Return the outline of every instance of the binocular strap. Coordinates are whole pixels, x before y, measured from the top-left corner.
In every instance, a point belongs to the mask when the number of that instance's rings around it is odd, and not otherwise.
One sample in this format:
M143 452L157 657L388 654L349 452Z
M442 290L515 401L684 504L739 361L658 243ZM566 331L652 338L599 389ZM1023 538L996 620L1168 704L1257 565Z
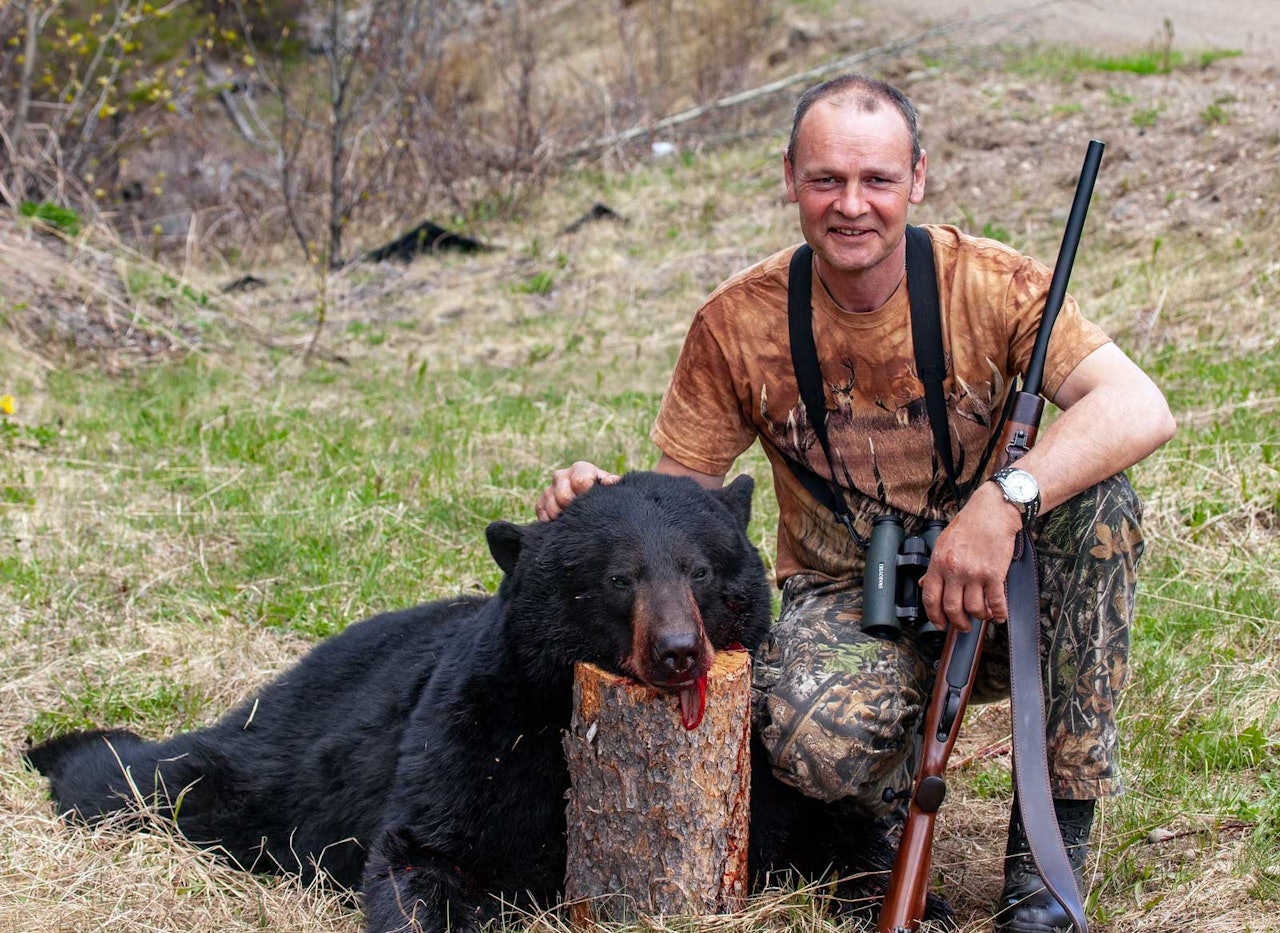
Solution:
M1065 849L1055 814L1049 776L1046 743L1046 716L1039 655L1039 597L1034 546L1025 530L1019 533L1005 588L1009 607L1008 631L1013 739L1014 784L1030 852L1044 885L1071 918L1078 933L1088 933L1081 895Z

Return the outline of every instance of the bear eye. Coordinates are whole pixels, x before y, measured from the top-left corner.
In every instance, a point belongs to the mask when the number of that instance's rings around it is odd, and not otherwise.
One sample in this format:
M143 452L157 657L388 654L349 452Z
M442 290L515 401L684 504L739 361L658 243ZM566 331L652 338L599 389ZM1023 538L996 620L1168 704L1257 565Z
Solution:
M609 579L609 584L613 587L619 589L625 589L630 587L631 583L630 579L622 575L612 575Z
M702 581L707 579L710 575L710 571L705 567L696 567L690 574L690 578L694 581Z

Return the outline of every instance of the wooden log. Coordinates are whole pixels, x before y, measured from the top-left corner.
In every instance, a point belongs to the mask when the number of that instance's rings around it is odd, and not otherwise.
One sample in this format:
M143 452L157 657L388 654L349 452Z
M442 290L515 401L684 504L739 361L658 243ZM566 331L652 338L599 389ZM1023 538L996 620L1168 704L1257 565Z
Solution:
M750 655L744 651L718 652L708 677L705 715L695 730L683 728L678 698L584 664L577 665L572 723L564 741L571 783L568 806L568 854L565 893L571 921L582 925L592 920L626 922L640 917L723 913L742 909L748 893L747 857L750 777Z

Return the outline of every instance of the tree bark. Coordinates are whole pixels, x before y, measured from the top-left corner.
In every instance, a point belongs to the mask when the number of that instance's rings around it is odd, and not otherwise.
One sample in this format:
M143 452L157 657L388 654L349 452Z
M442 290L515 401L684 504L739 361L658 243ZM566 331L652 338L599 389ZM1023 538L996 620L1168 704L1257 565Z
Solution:
M705 716L697 729L683 729L677 697L583 664L577 665L572 723L564 741L571 782L568 807L568 858L565 892L571 920L581 924L593 919L624 922L640 916L711 914L742 909L748 892L747 861L750 773L750 656L744 651L719 652L708 676Z

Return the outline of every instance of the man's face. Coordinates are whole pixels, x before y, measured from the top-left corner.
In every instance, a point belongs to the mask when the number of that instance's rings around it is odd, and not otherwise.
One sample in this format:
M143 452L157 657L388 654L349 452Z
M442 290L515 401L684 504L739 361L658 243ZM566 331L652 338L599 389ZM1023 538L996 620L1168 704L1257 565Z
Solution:
M910 135L905 120L892 105L882 104L875 112L865 112L855 105L822 100L814 104L802 119L794 153L794 167L784 155L784 171L789 200L798 205L802 233L817 255L825 275L857 274L872 270L887 261L902 262L897 250L903 241L908 204L920 203L924 194L926 161L923 154L913 170Z

